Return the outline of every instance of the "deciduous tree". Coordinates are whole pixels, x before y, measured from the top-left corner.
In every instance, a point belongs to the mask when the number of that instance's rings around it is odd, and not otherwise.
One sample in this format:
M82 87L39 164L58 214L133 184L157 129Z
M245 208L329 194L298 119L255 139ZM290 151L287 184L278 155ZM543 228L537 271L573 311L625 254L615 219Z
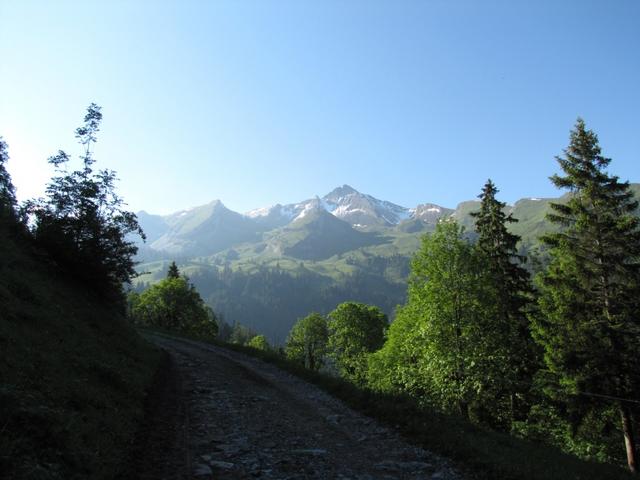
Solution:
M135 275L133 258L138 249L130 238L130 234L144 235L138 224L135 214L125 210L123 201L116 192L116 173L109 169L94 171L95 160L91 150L96 141L102 116L100 107L92 104L88 107L84 125L76 129L76 137L84 149L81 159L82 166L79 170L68 171L71 158L62 150L48 160L53 165L56 173L46 188L46 197L28 202L25 210L30 219L33 235L40 246L46 250L59 266L77 278L83 279L89 286L103 293L120 293L122 284L129 281Z
M318 313L312 313L307 316L299 320L292 328L286 341L285 352L288 358L301 363L306 367L312 370L316 371L322 367L324 363L326 352L328 337L327 321L323 316Z
M367 374L368 355L382 347L388 323L387 317L378 307L355 302L344 302L339 305L328 316L329 339L328 344L329 354L343 377L359 384L366 384Z
M138 295L130 295L131 313L135 322L143 326L156 327L180 333L211 339L216 337L218 330L215 314L202 300L194 286L184 277L171 278L167 277Z
M264 335L256 335L248 341L246 345L253 348L264 351L268 351L272 349Z

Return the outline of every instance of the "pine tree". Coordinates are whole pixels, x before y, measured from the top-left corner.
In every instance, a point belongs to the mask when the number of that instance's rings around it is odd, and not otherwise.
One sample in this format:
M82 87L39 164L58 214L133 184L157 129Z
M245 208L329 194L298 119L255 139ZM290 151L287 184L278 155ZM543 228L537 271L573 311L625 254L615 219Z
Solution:
M8 148L2 137L0 135L0 222L4 223L8 220L14 220L16 216L15 213L16 200L15 193L15 189L12 183L10 175L6 169L6 163L9 161Z
M602 408L603 397L616 402L621 418L628 466L632 472L636 470L636 449L632 425L632 399L637 399L640 392L640 357L636 354L640 335L640 290L639 286L640 226L638 218L632 214L638 207L627 182L620 182L617 176L610 176L606 170L611 160L602 156L596 134L586 128L582 120L578 119L563 157L556 157L564 175L552 175L551 180L557 187L570 190L567 203L550 204L554 213L548 215L549 220L563 227L561 232L543 237L543 241L550 247L551 262L547 271L539 276L541 318L536 321L535 336L544 349L544 361L549 372L557 381L559 390L572 399L568 406L584 415Z
M478 234L478 238L475 246L481 266L483 281L483 291L482 299L485 304L485 318L481 319L483 330L488 337L482 344L491 350L485 353L490 356L500 352L500 358L509 368L499 367L500 375L493 377L499 380L495 388L496 402L492 402L492 416L504 416L500 409L500 402L508 401L509 418L502 418L503 422L512 421L517 414L518 407L515 403L527 390L526 383L530 380L535 361L535 351L529 330L526 310L530 300L531 288L529 274L522 266L526 259L517 253L517 247L520 237L509 232L506 225L518 221L509 214L505 214L506 204L495 199L498 190L491 180L488 180L479 196L481 200L480 210L471 214L475 219L475 227Z
M180 273L175 261L174 262L173 260L168 269L167 276L167 278L180 278Z

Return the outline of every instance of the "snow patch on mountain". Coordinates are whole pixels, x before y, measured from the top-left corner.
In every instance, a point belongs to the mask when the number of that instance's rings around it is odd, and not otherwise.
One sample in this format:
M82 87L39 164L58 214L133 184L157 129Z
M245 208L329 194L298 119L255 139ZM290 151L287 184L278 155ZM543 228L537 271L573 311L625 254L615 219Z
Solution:
M273 210L279 206L280 205L270 205L272 206L257 208L243 214L247 217L252 218L254 218L268 216Z
M267 207L258 208L245 213L245 217L257 220L275 222L280 226L303 218L315 209L322 209L355 227L362 228L379 226L386 227L393 227L404 221L416 218L433 224L441 216L451 211L433 204L424 204L410 209L388 201L380 200L370 195L361 193L348 185L342 185L321 198L317 196L311 199L294 204L282 205L278 204Z
M292 211L297 214L293 220L294 221L300 220L309 214L314 211L319 210L325 209L322 202L320 198L316 197L315 198L299 204L295 205Z

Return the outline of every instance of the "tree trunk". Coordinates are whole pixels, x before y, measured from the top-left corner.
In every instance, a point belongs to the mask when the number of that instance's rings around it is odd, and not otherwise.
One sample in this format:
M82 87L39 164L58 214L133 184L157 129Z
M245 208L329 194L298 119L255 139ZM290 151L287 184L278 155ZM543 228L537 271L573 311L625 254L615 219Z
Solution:
M624 436L628 467L631 472L636 473L636 447L630 412L628 407L622 404L621 403L620 408L622 427Z

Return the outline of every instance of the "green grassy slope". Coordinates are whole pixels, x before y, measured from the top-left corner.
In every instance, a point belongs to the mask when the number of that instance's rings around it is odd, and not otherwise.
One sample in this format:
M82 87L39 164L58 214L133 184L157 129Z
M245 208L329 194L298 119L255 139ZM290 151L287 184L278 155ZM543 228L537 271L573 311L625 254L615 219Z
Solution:
M255 225L250 219L228 209L218 201L210 203L187 211L179 212L164 218L165 223L169 230L153 242L152 247L161 250L192 256L212 253L228 248L235 244L247 241L256 241L260 239L262 230Z
M146 343L128 325L116 309L101 302L80 286L56 276L53 265L43 266L47 259L6 238L0 238L0 353L0 475L4 478L37 479L102 479L113 478L125 468L128 450L133 440L144 411L145 391L151 383L160 358L160 352Z
M379 235L363 232L353 229L351 225L323 210L315 210L281 230L277 231L267 242L271 251L302 260L323 260L332 256L369 245L380 243L384 241Z

